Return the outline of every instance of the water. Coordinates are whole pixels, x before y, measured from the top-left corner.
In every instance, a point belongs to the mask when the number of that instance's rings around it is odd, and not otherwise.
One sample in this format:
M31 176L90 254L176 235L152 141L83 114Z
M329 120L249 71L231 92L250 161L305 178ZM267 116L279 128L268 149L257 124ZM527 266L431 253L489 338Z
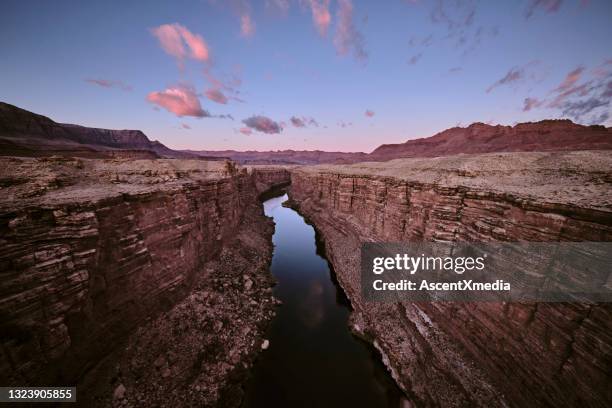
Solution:
M262 352L255 365L246 390L244 407L338 407L350 405L360 407L398 407L401 400L401 393L389 376L379 358L370 346L351 335L347 323L350 311L348 302L341 291L333 281L327 261L318 254L314 231L296 211L281 206L287 195L267 200L264 205L266 215L273 217L276 225L273 241L275 246L271 269L278 282L274 295L283 302L266 335L271 347Z

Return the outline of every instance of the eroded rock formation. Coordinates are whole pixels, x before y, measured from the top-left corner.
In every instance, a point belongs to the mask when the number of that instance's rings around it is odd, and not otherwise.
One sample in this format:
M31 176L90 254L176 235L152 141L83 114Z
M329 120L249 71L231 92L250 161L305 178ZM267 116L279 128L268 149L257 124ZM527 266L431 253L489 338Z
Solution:
M0 205L0 263L3 275L0 284L0 303L2 352L0 356L0 384L73 384L127 340L127 350L112 361L120 361L121 375L115 372L107 386L124 387L119 403L157 403L171 397L144 367L171 374L176 381L193 388L182 396L204 404L217 401L236 370L244 370L253 351L258 348L262 329L272 312L271 281L267 269L271 254L270 238L273 229L256 198L261 191L277 182L287 181L287 173L256 175L256 171L229 169L220 162L157 160L88 160L60 158L38 159L0 159L2 198ZM204 380L214 382L216 387L203 387ZM149 326L138 334L133 331L144 324Z
M315 225L324 240L328 258L332 262L338 279L353 304L352 323L355 331L369 338L379 348L398 383L418 406L609 406L612 402L612 308L609 304L529 303L366 303L361 299L359 253L361 241L391 242L412 240L475 241L612 241L612 153L597 152L494 154L426 159L405 159L382 163L365 163L346 166L319 166L293 169L290 196L295 207Z

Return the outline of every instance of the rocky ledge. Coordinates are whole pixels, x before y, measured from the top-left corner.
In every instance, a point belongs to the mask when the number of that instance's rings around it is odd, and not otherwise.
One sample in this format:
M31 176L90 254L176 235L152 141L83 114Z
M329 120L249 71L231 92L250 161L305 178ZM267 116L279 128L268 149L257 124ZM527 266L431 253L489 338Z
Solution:
M236 406L241 394L235 390L256 351L261 348L263 329L273 313L272 281L268 272L273 227L257 199L261 191L288 180L288 173L257 175L257 170L238 169L231 163L182 160L94 160L54 157L42 159L0 158L0 231L0 263L3 275L0 284L1 348L0 359L0 384L11 385L79 384L80 400L103 406L157 405L180 401L209 406L221 402Z
M595 152L541 153L510 153L454 156L429 159L403 159L380 163L362 163L351 165L325 165L293 169L290 197L294 206L315 225L325 243L326 253L354 309L351 319L354 330L375 343L397 382L417 406L610 406L612 402L612 307L608 304L548 303L366 303L361 298L359 248L363 241L395 242L400 241L612 241L612 151Z

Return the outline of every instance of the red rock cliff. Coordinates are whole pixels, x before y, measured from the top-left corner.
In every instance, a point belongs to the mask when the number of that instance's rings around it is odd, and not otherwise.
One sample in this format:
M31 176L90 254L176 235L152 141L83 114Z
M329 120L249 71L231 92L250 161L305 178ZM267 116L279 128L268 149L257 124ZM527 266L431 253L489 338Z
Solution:
M217 257L222 249L239 231L238 227L246 214L264 219L253 175L243 171L228 173L221 162L156 160L116 161L59 159L5 159L1 160L3 198L0 204L0 262L2 273L0 284L0 305L2 344L0 359L0 383L17 385L59 382L71 383L147 319L169 308L188 294L194 282L204 276L203 265Z
M612 149L612 130L603 126L585 126L573 123L569 120L545 120L534 123L520 123L515 126L489 125L482 123L474 123L466 127L454 127L438 133L434 136L406 141L405 143L381 145L372 152L369 157L361 160L388 160L397 158L446 156L462 153L472 154L494 152L548 151L595 150Z
M381 163L366 163L347 166L319 166L293 169L290 196L296 206L319 230L340 283L348 295L354 308L352 322L355 330L370 338L381 351L396 380L418 406L609 406L612 402L612 307L608 304L591 305L562 303L409 303L383 304L362 302L360 292L359 247L365 241L393 242L413 240L476 241L612 241L611 152L576 152L571 153L522 153L458 156L434 159L407 159Z

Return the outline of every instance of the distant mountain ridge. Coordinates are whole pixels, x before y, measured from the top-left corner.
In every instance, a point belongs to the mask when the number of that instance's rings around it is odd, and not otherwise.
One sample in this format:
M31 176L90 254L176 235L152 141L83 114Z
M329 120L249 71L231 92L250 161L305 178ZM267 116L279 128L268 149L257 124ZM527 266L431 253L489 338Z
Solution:
M597 125L587 126L576 124L569 120L550 120L522 123L513 126L491 125L478 122L465 127L453 127L429 137L409 140L403 143L381 145L370 153L364 153L286 150L280 151L242 151L227 150L217 151L173 150L157 141L152 141L140 130L113 130L58 123L46 117L0 101L0 155L35 156L62 154L87 157L166 158L203 158L211 160L231 159L242 164L293 164L304 165L324 163L352 163L366 161L383 161L399 158L428 157L499 152L592 150L612 150L612 129Z
M612 129L597 125L587 126L576 124L568 119L521 123L514 126L490 125L478 122L465 127L453 127L429 137L409 140L403 143L381 145L370 153L354 153L311 151L297 151L291 150L260 152L256 151L243 152L230 150L218 151L198 151L188 150L189 153L230 158L242 164L288 164L351 163L363 161L383 161L399 158L428 157L446 156L458 154L473 154L499 152L542 151L599 150L612 150Z
M482 123L474 123L466 127L455 127L442 131L431 137L409 140L403 143L395 144L383 144L370 153L369 158L375 160L387 160L395 158L427 157L446 156L462 153L471 154L499 152L538 151L601 150L612 149L612 129L597 125L587 126L576 124L568 119L521 123L514 126L490 125Z
M158 141L151 141L141 130L115 130L85 127L79 125L58 123L45 116L33 113L9 104L0 102L0 152L5 155L10 154L39 156L57 153L65 153L89 157L133 157L137 158L174 157L180 158L197 156L170 149Z

